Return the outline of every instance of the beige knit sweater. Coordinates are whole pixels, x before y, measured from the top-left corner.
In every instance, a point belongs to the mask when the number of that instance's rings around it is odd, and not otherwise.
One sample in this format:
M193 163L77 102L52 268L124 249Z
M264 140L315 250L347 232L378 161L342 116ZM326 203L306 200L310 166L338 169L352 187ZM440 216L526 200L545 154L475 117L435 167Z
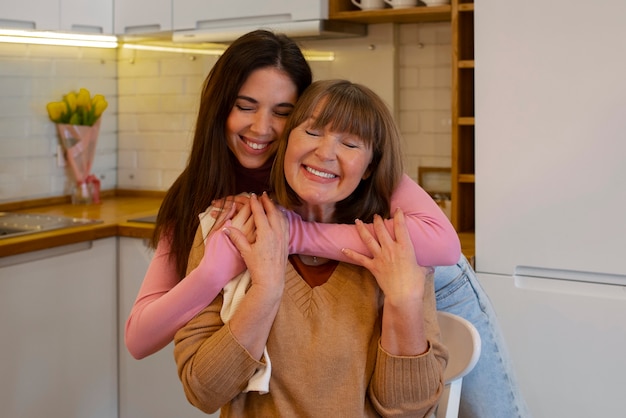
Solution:
M374 278L366 269L341 262L325 285L311 288L289 264L286 271L285 291L267 343L267 349L272 365L269 393L264 395L254 392L242 393L248 380L263 363L256 360L235 340L228 326L219 319L223 299L221 295L176 334L174 353L179 373L188 401L209 414L222 407L221 417L413 417L427 416L434 408L443 388L443 370L447 361L447 351L441 344L436 316L432 273L427 279L425 302L426 327L430 348L425 354L413 357L399 357L388 354L379 346L383 295ZM199 260L202 254L194 254L189 260ZM193 246L201 252L203 247Z

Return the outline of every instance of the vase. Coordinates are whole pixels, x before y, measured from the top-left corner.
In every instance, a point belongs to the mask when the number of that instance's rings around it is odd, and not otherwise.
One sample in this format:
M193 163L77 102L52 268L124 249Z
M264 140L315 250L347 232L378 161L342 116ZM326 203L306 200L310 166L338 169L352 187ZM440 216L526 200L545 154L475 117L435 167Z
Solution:
M65 152L65 156L73 176L74 185L71 191L71 199L73 204L83 204L100 203L100 182L95 175L91 173L92 166L95 154L101 119L98 119L93 126L62 124L56 124L58 134L61 143Z
M81 182L74 185L71 192L71 198L72 204L79 205L86 205L94 203L93 183Z

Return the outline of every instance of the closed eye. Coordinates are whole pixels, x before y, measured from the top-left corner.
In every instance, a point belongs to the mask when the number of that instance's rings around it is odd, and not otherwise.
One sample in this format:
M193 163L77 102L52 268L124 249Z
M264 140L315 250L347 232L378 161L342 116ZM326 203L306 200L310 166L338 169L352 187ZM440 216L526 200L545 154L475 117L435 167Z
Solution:
M279 117L281 117L285 118L290 116L292 112L292 109L288 109L290 110L280 111L277 110L273 112Z
M254 109L254 107L249 106L245 106L238 104L235 105L235 106L238 110L243 111L253 111Z

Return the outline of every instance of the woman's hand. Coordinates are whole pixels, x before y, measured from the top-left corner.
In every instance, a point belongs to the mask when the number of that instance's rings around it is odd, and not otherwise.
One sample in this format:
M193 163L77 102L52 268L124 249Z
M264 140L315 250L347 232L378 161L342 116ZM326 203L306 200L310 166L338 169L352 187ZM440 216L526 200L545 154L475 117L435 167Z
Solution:
M288 256L288 224L284 214L274 204L265 193L259 198L255 195L250 196L250 207L256 230L256 240L251 244L240 231L235 228L226 226L224 230L241 253L250 273L251 285L229 323L231 331L240 344L245 347L254 358L261 358L272 325L282 298L284 287L285 270Z
M263 286L270 285L279 285L281 292L284 279L285 266L287 261L289 236L288 223L285 216L271 200L265 192L260 198L253 194L249 200L249 206L251 213L251 218L245 221L247 225L252 218L256 239L250 242L240 230L233 225L224 227L234 245L239 249L246 264L251 274L252 283ZM246 210L242 208L241 212Z
M209 215L216 219L213 230L217 230L221 229L226 225L228 220L230 220L229 226L236 228L245 235L249 243L253 243L256 239L254 222L251 214L249 194L243 193L238 195L216 200L212 202L213 208Z
M343 250L345 255L369 270L374 276L385 296L384 301L381 340L381 346L389 353L396 355L416 356L428 351L428 342L426 338L423 309L426 274L430 274L433 268L422 268L417 264L412 243L409 236L402 211L399 208L393 216L395 239L387 231L380 216L376 215L374 219L374 237L360 220L355 223L363 241L372 254L372 259L351 250Z
M342 250L344 254L353 260L355 264L361 265L369 270L375 277L387 300L396 300L400 302L406 298L421 299L423 295L425 275L431 269L426 269L419 266L416 261L414 249L408 233L403 212L399 208L393 216L395 240L390 234L385 227L381 216L375 215L373 224L375 236L368 230L360 220L356 220L356 226L361 238L372 254L372 258L348 249Z

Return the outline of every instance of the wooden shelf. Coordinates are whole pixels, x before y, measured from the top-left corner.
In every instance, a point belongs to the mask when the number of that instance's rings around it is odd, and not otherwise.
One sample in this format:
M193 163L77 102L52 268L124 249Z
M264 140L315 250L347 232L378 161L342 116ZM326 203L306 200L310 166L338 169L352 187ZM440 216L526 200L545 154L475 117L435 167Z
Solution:
M458 120L458 125L465 126L471 126L475 125L475 118L473 117L459 117Z
M329 18L333 20L338 20L370 24L387 23L409 23L424 22L447 21L451 21L451 5L435 6L431 7L421 6L403 9L396 9L388 8L377 10L360 10L348 0L329 0Z
M458 182L461 183L475 183L475 175L473 174L459 174L458 177Z
M453 57L452 64L452 164L452 222L458 233L474 231L475 226L475 166L474 145L475 129L474 104L474 5L473 0L452 0L451 21Z

